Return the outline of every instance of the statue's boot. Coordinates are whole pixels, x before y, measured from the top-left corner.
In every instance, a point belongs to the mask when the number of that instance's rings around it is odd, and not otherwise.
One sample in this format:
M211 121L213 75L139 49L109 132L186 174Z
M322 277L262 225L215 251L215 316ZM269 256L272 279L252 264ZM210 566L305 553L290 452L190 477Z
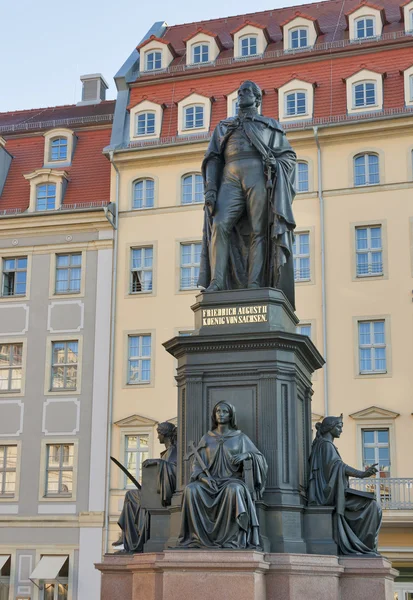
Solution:
M123 545L123 535L121 534L119 538L114 542L112 544L113 548L114 547L118 546Z
M222 288L218 286L218 284L213 280L208 287L203 291L207 293L212 292L221 291Z

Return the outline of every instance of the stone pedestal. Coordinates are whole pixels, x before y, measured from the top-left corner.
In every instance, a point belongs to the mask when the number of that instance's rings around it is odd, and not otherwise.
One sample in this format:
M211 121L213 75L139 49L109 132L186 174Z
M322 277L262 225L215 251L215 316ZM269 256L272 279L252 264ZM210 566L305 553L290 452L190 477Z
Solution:
M221 400L234 404L237 412L238 427L246 434L266 457L269 467L266 488L262 501L257 506L263 550L271 552L323 552L334 555L338 552L331 536L331 511L317 513L318 524L316 531L306 519L306 502L307 468L311 442L311 374L323 365L323 359L309 338L296 333L297 318L283 293L270 287L259 289L224 291L197 295L197 302L192 308L195 314L195 331L192 335L175 337L163 345L177 359L178 405L179 436L178 441L177 491L172 501L171 514L171 531L167 547L176 547L179 531L182 490L189 480L190 466L184 459L191 441L197 443L210 427L210 418L213 406ZM306 531L312 542L307 544ZM320 532L328 536L321 540Z
M390 562L383 558L341 558L330 556L294 554L268 554L252 551L230 551L177 550L163 552L123 556L119 555L105 555L103 563L95 565L102 573L102 587L101 600L112 600L117 597L126 600L300 600L306 598L313 600L393 600L392 583L397 571L391 568Z

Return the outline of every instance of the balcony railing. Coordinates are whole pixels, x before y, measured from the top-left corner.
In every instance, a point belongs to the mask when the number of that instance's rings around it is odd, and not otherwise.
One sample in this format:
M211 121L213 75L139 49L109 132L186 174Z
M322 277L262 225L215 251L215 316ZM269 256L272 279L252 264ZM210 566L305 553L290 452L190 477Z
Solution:
M362 479L350 478L350 485L351 488L363 491L372 492L376 495L376 499L383 509L394 510L413 510L413 478L370 478Z

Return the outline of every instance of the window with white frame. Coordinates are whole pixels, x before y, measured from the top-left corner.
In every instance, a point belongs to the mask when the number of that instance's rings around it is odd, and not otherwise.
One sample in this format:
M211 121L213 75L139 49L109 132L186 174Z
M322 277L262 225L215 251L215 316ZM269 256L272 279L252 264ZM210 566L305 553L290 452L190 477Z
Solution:
M382 231L381 225L374 225L376 226L358 227L355 229L356 237L356 267L357 277L363 277L383 275Z
M154 202L155 184L153 179L146 178L135 182L133 186L133 202L132 209L146 209L154 207Z
M153 249L152 245L147 247L131 248L130 294L149 292L152 292L153 278Z
M386 373L386 352L385 329L385 320L377 320L373 321L358 321L359 355L359 368L360 374L382 373Z
M305 115L307 112L307 95L305 91L296 91L289 93L285 94L285 114L287 117Z
M145 70L148 71L158 70L162 69L162 51L158 50L153 50L155 51L150 51L145 54Z
M3 258L2 263L2 296L23 296L26 294L27 272L27 256L17 257Z
M71 253L69 254L60 254L56 255L56 271L55 294L61 294L76 293L80 292L81 284L81 273L82 253Z
M356 27L355 36L356 39L362 39L376 36L375 35L375 17L361 17L355 21L355 29Z
M128 470L138 482L141 482L142 476L142 463L149 458L149 434L133 434L125 436L125 464ZM134 484L125 475L124 484L124 488L135 488Z
M22 379L22 363L23 343L15 343L11 344L0 344L0 392L17 392L21 391Z
M155 112L149 111L145 112L139 113L136 116L136 136L152 135L156 134L155 133Z
M409 93L410 101L413 102L413 74L409 76Z
M363 429L362 432L363 458L363 468L366 469L376 464L378 471L375 477L379 479L390 478L390 468L391 464L390 457L389 428L384 428L382 429Z
M359 108L363 108L371 106L375 106L377 103L376 82L361 82L359 83L353 84L353 106L355 109Z
M46 467L45 490L45 496L64 496L71 497L73 492L73 474L74 452L74 444L46 444Z
M196 289L199 276L201 249L201 243L181 243L181 258L180 281L180 290Z
M79 343L76 339L69 341L58 341L52 342L51 386L51 391L72 390L76 390L77 386L78 362L78 347Z
M310 280L310 236L309 232L296 233L293 245L294 269L294 278L296 282L305 281Z
M298 161L296 168L296 186L297 192L309 192L309 170L308 163L304 161Z
M196 44L192 46L192 63L195 64L205 63L209 62L209 44Z
M0 555L0 560L3 565L0 570L0 600L9 600L10 584L10 576L11 560L10 556L6 556L6 561L4 565L2 559L5 557ZM29 598L24 600L30 600ZM18 598L15 599L18 600Z
M232 100L232 112L231 116L235 117L236 116L238 115L239 107L239 105L238 98L236 98Z
M309 46L308 39L308 28L304 27L300 27L298 28L294 28L289 31L289 39L290 43L289 45L290 49L297 49Z
M374 185L380 183L379 168L379 158L377 154L369 153L354 156L354 186Z
M296 328L296 332L299 334L307 336L310 338L311 338L311 324L299 324Z
M150 333L145 335L128 335L128 376L127 378L128 384L135 384L150 383L151 375L151 337Z
M184 108L184 129L196 129L204 127L204 105L192 105Z
M197 173L188 174L182 177L182 192L181 203L185 205L189 204L202 203L204 198L204 185L202 175Z
M56 206L56 183L37 184L36 191L36 210L41 211L55 210Z
M413 10L410 10L409 15L409 29L412 33L413 29Z
M0 497L12 497L15 495L16 487L17 461L17 445L0 445Z
M240 57L252 56L257 54L257 36L246 36L241 38L239 42L240 46Z
M50 145L50 149L49 160L52 162L59 161L63 161L67 160L68 156L67 152L68 150L68 139L65 137L58 137L51 140Z

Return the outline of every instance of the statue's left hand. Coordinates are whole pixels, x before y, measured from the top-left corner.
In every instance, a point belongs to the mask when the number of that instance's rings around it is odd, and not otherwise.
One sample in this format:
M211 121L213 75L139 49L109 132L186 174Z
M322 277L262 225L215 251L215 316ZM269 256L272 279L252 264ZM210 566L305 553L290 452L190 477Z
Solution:
M156 465L160 462L159 461L158 459L147 459L142 463L142 467L146 468L147 467L151 466Z
M238 465L244 461L245 460L249 458L249 453L242 453L234 456L233 455L232 461L234 465Z

